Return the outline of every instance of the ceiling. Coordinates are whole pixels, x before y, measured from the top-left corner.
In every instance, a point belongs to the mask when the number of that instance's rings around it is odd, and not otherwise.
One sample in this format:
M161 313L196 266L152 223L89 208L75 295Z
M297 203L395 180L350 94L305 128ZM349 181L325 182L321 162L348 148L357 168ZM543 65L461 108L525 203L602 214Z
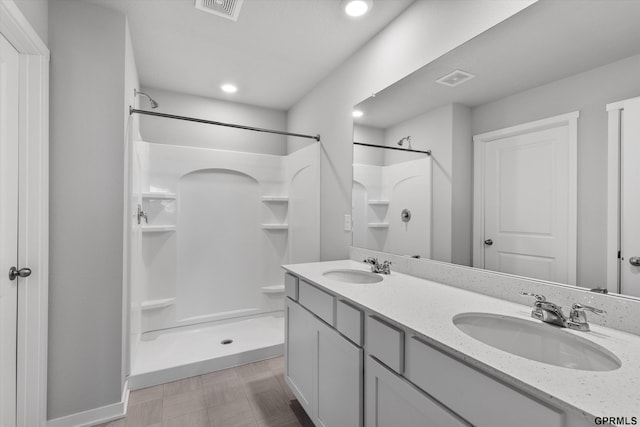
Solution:
M359 124L385 128L446 104L458 103L472 107L490 102L640 53L640 0L562 0L543 0L536 3L410 75L357 106L366 115L354 121ZM456 87L448 87L435 83L437 79L457 69L472 73L476 77Z
M341 0L244 0L237 22L194 9L194 0L84 0L125 13L128 18L140 81L143 86L285 110L291 107L327 75L409 6L415 0L375 0L369 13L358 19L348 18L340 8ZM220 85L227 82L235 84L240 90L232 95L220 91Z

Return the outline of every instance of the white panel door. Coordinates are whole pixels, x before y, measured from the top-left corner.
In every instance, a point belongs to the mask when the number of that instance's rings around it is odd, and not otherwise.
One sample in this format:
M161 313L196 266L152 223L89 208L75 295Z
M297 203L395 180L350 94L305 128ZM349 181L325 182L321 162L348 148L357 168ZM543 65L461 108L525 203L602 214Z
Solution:
M640 263L640 193L637 188L640 181L640 128L640 98L626 101L622 113L620 154L621 158L620 197L621 209L620 214L621 218L620 241L621 252L620 277L620 289L622 294L640 297L640 265L634 265Z
M561 126L548 129L531 131L490 141L485 144L484 176L484 252L485 268L496 271L564 283L570 282L568 251L569 240L570 193L569 160L569 126Z
M17 304L17 280L9 280L8 273L11 267L17 266L18 218L18 146L19 54L0 34L0 427L16 426L16 386Z

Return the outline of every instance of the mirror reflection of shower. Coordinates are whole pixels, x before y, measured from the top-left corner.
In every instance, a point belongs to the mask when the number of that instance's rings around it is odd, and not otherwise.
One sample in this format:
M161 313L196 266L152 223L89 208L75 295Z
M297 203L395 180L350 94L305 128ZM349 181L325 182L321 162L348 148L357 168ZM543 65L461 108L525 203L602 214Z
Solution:
M151 96L134 88L134 96L141 95L147 97L150 103L152 109L154 109L158 107L159 105L159 103L154 100Z

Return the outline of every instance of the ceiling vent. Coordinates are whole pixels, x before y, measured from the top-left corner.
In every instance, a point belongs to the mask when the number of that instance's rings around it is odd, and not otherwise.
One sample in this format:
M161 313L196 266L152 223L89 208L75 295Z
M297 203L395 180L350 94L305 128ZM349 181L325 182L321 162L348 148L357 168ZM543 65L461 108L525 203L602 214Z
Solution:
M456 70L436 80L437 83L448 86L453 87L457 86L475 77L474 75L461 70Z
M229 19L237 21L238 17L243 1L244 0L195 0L195 5L196 9L203 11Z

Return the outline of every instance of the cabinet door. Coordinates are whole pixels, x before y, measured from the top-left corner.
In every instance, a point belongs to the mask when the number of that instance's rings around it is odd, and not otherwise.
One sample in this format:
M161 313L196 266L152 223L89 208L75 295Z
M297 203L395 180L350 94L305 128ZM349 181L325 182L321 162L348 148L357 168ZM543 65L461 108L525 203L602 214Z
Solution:
M464 420L440 404L433 400L410 383L395 374L390 370L369 357L366 361L366 377L365 402L366 414L365 423L366 427L407 427L430 426L470 426Z
M315 424L326 427L357 427L362 426L363 387L363 350L350 342L336 331L318 320L317 325L317 362L316 411L314 415Z
M314 374L317 321L312 315L299 305L288 298L285 299L285 380L297 399L309 415L313 414L314 386Z

